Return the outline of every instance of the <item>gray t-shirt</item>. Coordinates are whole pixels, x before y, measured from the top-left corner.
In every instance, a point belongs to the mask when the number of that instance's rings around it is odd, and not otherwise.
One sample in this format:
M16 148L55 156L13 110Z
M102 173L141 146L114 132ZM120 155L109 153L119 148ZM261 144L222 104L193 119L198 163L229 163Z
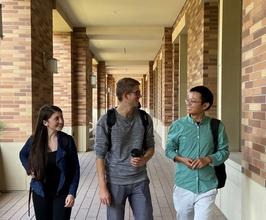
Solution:
M148 179L147 174L146 166L138 167L133 167L130 163L131 156L130 151L135 148L142 150L143 148L143 141L145 128L144 127L138 110L136 110L132 117L128 118L122 117L116 110L116 123L112 127L111 135L112 145L110 151L108 151L108 137L107 114L102 116L97 123L95 145L96 157L101 159L105 159L106 168L106 172L107 182L123 185L136 183L144 180ZM148 114L148 122L146 138L146 148L154 147L153 123L151 118Z

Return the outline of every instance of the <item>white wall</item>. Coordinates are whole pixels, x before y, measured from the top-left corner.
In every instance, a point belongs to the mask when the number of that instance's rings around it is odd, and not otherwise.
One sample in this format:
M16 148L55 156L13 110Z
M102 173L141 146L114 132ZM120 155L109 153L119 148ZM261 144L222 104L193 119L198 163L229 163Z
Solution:
M226 217L230 220L242 220L241 213L241 202L242 198L241 189L241 165L238 163L230 159L229 159L225 162L226 166L227 178L225 187L220 189L219 190L216 200L216 204L221 210ZM239 155L240 157L240 152Z
M0 142L0 190L4 191L15 190L24 190L28 189L28 178L24 169L19 159L19 152L22 148L24 144L19 142L15 143L6 143L2 142L1 144Z
M162 148L165 149L166 144L167 140L167 137L169 126L162 125L164 124L159 120L155 118L151 119L153 120L154 131L159 135L161 139L161 143L160 143Z
M261 220L266 219L266 188L260 185L253 180L242 173L241 172L241 166L239 162L242 153L232 153L231 158L226 161L227 180L225 188L220 189L216 200L216 204L221 210L228 219L229 220ZM234 161L238 160L238 162Z
M260 185L245 175L242 174L242 220L265 220L266 218L266 188Z

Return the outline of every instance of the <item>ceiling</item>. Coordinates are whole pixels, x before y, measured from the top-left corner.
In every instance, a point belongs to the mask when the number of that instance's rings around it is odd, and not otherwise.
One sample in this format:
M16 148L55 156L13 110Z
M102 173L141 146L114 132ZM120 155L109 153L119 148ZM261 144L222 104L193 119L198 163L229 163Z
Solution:
M121 75L144 74L148 72L148 63L154 59L160 48L164 30L164 27L171 27L183 5L186 0L104 0L57 0L56 7L54 14L54 31L70 31L72 27L86 27L86 31L89 38L89 46L97 61L106 61L107 73Z

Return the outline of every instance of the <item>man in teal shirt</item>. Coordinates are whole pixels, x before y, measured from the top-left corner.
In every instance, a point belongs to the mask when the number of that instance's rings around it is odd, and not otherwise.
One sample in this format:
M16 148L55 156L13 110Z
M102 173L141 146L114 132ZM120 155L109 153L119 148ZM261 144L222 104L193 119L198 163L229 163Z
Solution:
M173 122L169 130L165 154L176 163L176 170L175 183L173 195L174 204L177 214L177 220L209 220L213 219L213 211L215 200L217 193L217 189L218 182L215 173L214 167L223 163L229 157L228 140L223 123L221 122L218 129L218 149L216 153L214 153L214 146L212 133L210 125L210 117L205 116L205 112L213 105L213 94L207 87L201 86L196 86L190 90L185 101L187 109L188 116L179 119Z

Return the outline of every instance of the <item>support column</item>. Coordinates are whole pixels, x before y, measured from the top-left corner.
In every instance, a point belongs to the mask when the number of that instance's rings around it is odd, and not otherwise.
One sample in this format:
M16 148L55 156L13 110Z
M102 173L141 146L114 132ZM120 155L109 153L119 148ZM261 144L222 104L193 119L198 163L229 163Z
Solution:
M172 105L173 83L173 76L172 72L173 68L173 64L172 39L172 28L165 28L163 41L162 58L162 74L161 80L158 81L161 82L162 92L161 94L162 98L162 102L161 109L162 107L161 118L162 127L161 130L162 146L165 146L167 137L168 127L171 124L172 120Z
M154 87L153 70L153 66L154 62L153 61L149 61L149 66L148 83L148 110L150 114L150 115L154 116L154 102L153 104L154 90L153 92Z
M178 114L179 112L179 117L183 117L187 115L187 111L185 103L185 101L184 101L187 96L188 87L187 86L187 52L188 48L187 41L187 34L185 33L183 33L179 35L179 75L178 79L179 85L179 92L178 97L179 109Z
M266 6L264 0L251 1L243 0L242 11L242 65L241 86L242 90L241 129L241 143L242 155L241 159L242 171L245 175L242 176L242 220L257 219L265 219L266 194L266 123L266 61L265 51L266 46L265 23L265 18ZM233 4L230 2L224 1L226 7Z
M173 81L172 76L173 78L172 71L173 66L172 63L172 55L173 57L172 50L172 28L165 28L165 33L163 41L163 57L162 62L163 60L162 67L162 121L164 125L169 126L172 121L172 95Z
M242 6L240 1L222 0L224 1L220 1L219 24L219 39L218 62L218 100L217 116L222 120L226 127L226 129L230 142L230 151L240 151L241 141L240 135L241 131L240 127L241 121L241 18Z
M106 82L107 84L106 75L106 68L105 63L104 61L100 61L98 64L97 71L97 78L98 96L98 117L99 117L105 113L106 113L107 104L106 95Z
M173 80L172 101L172 120L174 120L178 118L179 117L178 110L180 106L179 103L179 45L178 43L174 43L173 46L173 73L172 71L173 76Z
M0 101L1 105L0 110L0 120L3 124L4 128L0 136L0 190L24 190L28 189L28 180L25 171L22 167L18 157L19 152L27 139L32 133L39 108L44 104L52 104L53 100L53 80L52 73L47 72L46 65L47 59L52 57L52 0L43 1L39 0L29 1L2 0L2 17L4 36L0 41Z
M143 102L143 108L147 109L145 108L147 108L148 101L147 103L148 97L148 85L147 74L144 74L143 77L143 98L142 96Z
M203 19L204 23L203 42L203 52L202 50L203 56L203 85L209 88L213 92L214 96L214 100L213 105L210 110L208 110L207 114L213 117L217 117L217 80L218 76L217 71L218 44L218 1L209 0L204 2L204 15Z
M72 78L72 50L71 46L72 38L72 33L68 32L60 33L53 33L53 48L54 56L58 61L58 73L54 75L54 89L53 87L54 95L54 104L60 107L63 111L64 119L65 123L64 127L64 131L71 135L72 135L72 120L73 122L72 111L73 106L72 103L72 98L73 94L71 76Z
M95 127L98 119L98 94L97 77L97 73L98 75L97 71L98 61L95 60L97 59L93 59L92 71L94 76L95 77L96 77L95 81L95 85L93 86L92 93L92 102L93 112L92 116L93 116L92 122L94 127Z
M90 123L92 119L92 88L90 84L90 75L92 72L92 58L91 54L89 50L89 40L86 34L86 28L73 28L73 71L72 75L73 91L73 106L72 110L73 114L73 134L79 151L85 151L90 148L89 143L89 133Z
M113 76L109 74L107 76L107 108L109 109L115 106L115 80Z

